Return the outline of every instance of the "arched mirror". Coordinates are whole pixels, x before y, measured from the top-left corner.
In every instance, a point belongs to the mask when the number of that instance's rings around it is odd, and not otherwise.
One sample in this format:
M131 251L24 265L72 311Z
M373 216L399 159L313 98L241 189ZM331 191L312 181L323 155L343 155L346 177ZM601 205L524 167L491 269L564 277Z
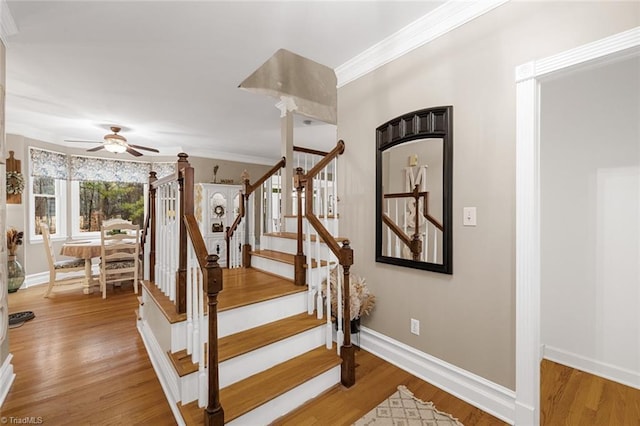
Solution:
M452 274L452 106L445 106L420 110L397 117L376 128L377 149L376 180L377 199L376 204L376 261L390 264Z

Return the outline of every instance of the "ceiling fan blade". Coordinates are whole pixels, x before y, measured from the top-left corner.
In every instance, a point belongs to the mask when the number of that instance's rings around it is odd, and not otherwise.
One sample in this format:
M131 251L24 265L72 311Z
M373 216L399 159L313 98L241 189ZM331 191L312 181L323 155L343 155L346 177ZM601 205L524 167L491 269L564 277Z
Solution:
M146 147L137 145L129 144L130 147L153 152L159 153L159 150L158 150L154 148Z
M102 143L102 141L90 140L64 140L65 142L78 143Z
M100 150L104 148L104 145L101 144L101 145L95 147L87 150L87 152L95 152Z
M136 156L142 156L143 154L135 150L129 146L126 151L130 154Z

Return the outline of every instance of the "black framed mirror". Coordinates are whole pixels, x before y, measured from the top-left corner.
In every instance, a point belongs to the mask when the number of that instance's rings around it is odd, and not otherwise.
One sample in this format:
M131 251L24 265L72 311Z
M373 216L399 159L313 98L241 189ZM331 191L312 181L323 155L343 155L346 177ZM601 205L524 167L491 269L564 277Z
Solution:
M452 176L453 169L452 105L415 111L395 118L376 128L376 261L396 265L443 273L452 274Z

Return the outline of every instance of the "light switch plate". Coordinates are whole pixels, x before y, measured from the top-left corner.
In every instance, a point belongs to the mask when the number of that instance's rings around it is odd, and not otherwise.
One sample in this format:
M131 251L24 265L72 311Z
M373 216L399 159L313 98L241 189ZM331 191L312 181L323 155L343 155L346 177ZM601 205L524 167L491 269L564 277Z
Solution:
M477 224L476 207L464 207L463 210L463 225L466 226L476 226Z

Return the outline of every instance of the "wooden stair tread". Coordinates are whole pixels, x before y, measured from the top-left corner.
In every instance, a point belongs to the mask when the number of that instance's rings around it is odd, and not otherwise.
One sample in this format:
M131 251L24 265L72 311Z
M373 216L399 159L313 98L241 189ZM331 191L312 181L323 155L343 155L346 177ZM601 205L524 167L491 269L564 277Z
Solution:
M276 237L297 240L297 233L293 232L273 232L271 233L265 233L264 236ZM343 242L347 240L349 240L345 237L334 237L337 242ZM316 242L316 235L314 234L312 235L311 236L311 242ZM321 242L325 242L324 241L321 237Z
M315 315L309 315L305 312L300 314L289 317L225 337L219 339L218 346L219 361L222 362L276 342L325 324L326 321L322 319L317 319Z
M147 280L142 280L141 285L145 288L152 299L160 309L169 322L173 324L179 322L186 320L186 314L177 314L175 305L154 283Z
M334 349L327 349L324 345L315 349L227 387L220 390L220 402L225 414L225 422L229 422L308 381L313 378L341 364L341 360ZM187 425L203 425L203 409L197 407L197 400L183 406L179 404L179 408Z
M297 286L290 280L251 268L236 268L232 269L223 269L223 288L218 297L218 311L220 312L269 300L288 295L304 292L307 290L306 286Z
M339 213L337 216L333 214L330 214L326 216L326 218L331 219L335 218L339 218ZM284 215L285 218L296 218L299 216L295 215ZM317 215L318 218L323 219L325 218L325 215Z
M272 250L257 250L255 251L251 251L251 255L261 257L272 260L292 265L294 265L295 255L288 253L281 252ZM311 268L317 268L318 264L323 267L327 265L327 262L324 260L318 262L313 258Z
M229 269L223 268L223 288L218 297L218 312L232 309L306 291L306 286L296 286L291 280L250 268L241 268ZM147 281L142 281L142 285L146 288L153 300L170 323L175 323L186 320L186 314L177 314L174 302L170 301L168 297L161 292L153 282ZM205 314L208 309L205 304Z
M168 352L169 358L175 370L179 377L183 377L194 372L198 371L198 364L192 362L191 355L187 354L187 349L182 350L174 353Z

